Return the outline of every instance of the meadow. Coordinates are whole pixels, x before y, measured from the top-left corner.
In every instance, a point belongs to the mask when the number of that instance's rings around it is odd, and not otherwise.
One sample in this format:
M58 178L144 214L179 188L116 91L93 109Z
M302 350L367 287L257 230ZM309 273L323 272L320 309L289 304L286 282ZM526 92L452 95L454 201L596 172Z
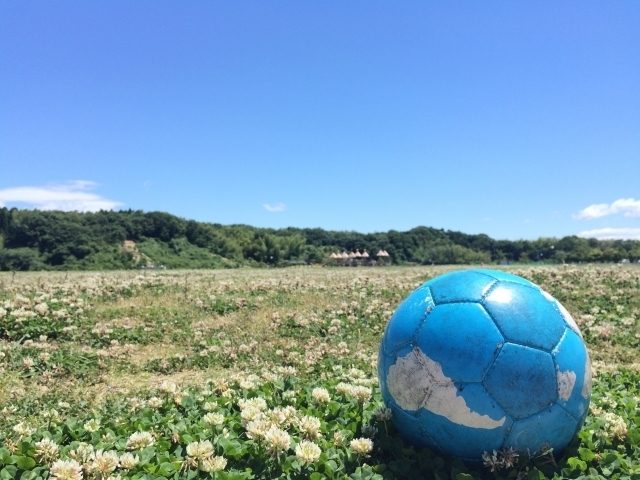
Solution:
M126 479L197 478L234 479L463 479L486 478L532 479L640 479L640 268L632 265L518 267L509 269L541 285L565 305L579 325L590 350L595 378L590 413L582 430L564 453L549 451L532 459L522 455L511 462L467 465L429 450L413 448L398 437L381 402L376 372L378 346L386 323L399 302L418 284L450 268L434 267L241 269L233 270L90 273L0 273L0 479Z

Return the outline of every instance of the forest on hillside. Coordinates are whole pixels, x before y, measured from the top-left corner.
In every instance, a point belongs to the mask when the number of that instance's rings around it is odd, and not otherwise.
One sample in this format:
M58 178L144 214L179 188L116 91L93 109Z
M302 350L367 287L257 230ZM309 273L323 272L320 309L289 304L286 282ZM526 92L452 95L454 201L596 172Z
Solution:
M375 263L377 251L384 250L390 254L385 263L402 264L448 264L532 262L560 263L571 262L637 262L640 258L640 241L587 239L573 236L532 240L497 240L483 234L470 234L422 226L406 231L363 233L351 231L330 231L319 228L289 228L279 229L259 228L246 225L224 225L184 219L164 212L122 211L104 211L89 213L32 210L0 208L0 270L95 270L151 267L170 268L218 268L248 266L283 266L301 264L328 264L330 253L341 252L367 251L370 255L369 265Z

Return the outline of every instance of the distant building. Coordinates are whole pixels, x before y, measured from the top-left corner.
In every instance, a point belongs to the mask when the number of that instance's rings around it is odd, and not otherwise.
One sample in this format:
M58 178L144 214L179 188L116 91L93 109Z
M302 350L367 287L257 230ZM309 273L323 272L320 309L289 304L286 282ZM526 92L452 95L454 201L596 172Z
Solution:
M384 265L390 263L390 254L385 250L379 250L373 257L365 250L356 249L349 252L345 251L341 252L332 252L329 256L329 264L345 266L363 266Z

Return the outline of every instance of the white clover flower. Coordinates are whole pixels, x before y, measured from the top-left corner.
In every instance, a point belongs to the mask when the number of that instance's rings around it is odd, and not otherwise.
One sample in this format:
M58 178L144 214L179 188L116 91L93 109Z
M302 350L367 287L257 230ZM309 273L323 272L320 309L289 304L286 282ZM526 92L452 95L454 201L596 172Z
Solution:
M19 422L19 423L15 425L12 429L19 437L25 437L30 435L35 432L35 429L30 427L23 422Z
M88 421L83 426L86 431L92 433L98 431L100 427L100 421L97 419L92 419Z
M214 402L205 402L203 406L203 409L208 412L209 412L213 411L217 409L217 404Z
M374 413L374 417L379 421L384 422L391 420L392 416L392 410L389 408L384 406L380 406Z
M254 408L259 411L263 411L267 409L267 403L265 399L261 397L257 397L249 399L238 399L238 405L241 410L244 410L250 408Z
M511 447L507 448L501 449L502 456L502 460L504 468L508 469L514 467L517 460L519 456L518 452Z
M291 440L289 434L285 431L279 428L275 427L271 427L266 433L264 438L266 443L267 449L272 453L277 455L282 452L286 451L290 448Z
M222 456L213 456L213 457L202 460L200 464L200 469L205 472L211 473L220 471L224 470L227 464L227 459Z
M330 400L330 395L327 389L321 387L317 387L312 390L312 397L315 402L323 404L324 403L328 403Z
M238 384L239 387L243 390L251 390L256 388L257 387L257 383L255 379L246 377L248 378L243 378L239 379Z
M370 400L371 396L372 396L372 392L371 388L364 386L358 385L352 387L351 392L348 392L350 396L354 396L359 403L363 404Z
M210 440L199 441L189 443L186 448L187 455L195 459L202 460L208 458L212 456L214 452L214 448Z
M46 315L49 310L49 306L45 303L40 303L36 305L35 304L34 309L35 311L42 316Z
M333 441L335 446L339 447L345 444L346 438L343 432L341 431L335 431L333 437Z
M358 379L365 378L366 376L365 372L357 368L350 368L347 373L348 377L353 380Z
M153 396L155 397L152 397L147 400L147 404L150 408L154 408L155 409L159 408L163 405L163 401L161 398L157 397Z
M299 419L297 425L299 430L303 435L307 439L316 439L320 437L320 433L321 423L320 419L314 416L304 416Z
M10 405L10 406L4 406L0 412L4 415L10 415L15 413L18 411L18 407L14 405Z
M222 398L229 399L233 398L236 394L236 392L232 389L227 389L220 393L220 395Z
M295 367L291 366L280 366L282 367L278 367L278 372L285 377L291 376L295 376L297 374L297 370Z
M251 439L263 439L269 429L273 426L271 422L266 420L262 418L258 418L249 422L246 426L247 437Z
M271 410L266 412L265 415L268 420L276 426L283 427L288 427L294 423L297 415L297 410L292 406L287 406L285 407L276 407Z
M218 426L223 424L224 422L224 417L223 415L219 413L210 412L206 414L205 414L203 418L203 422L208 425L214 426Z
M35 361L32 357L28 356L25 356L22 360L23 367L30 369L35 365Z
M491 452L483 451L482 457L484 466L494 472L504 469L509 469L515 466L519 455L512 447L508 448L505 448L498 451L494 450Z
M495 472L501 468L501 463L498 458L498 454L496 450L491 451L493 452L484 451L482 455L483 463L485 467L490 469L491 472Z
M154 444L155 440L153 436L148 432L136 432L131 434L127 442L127 448L130 450L134 450L141 449Z
M605 421L605 427L608 438L614 438L619 440L623 440L628 434L628 429L626 424L623 418L616 414L612 412L606 412L603 414L603 418Z
M283 392L282 393L282 398L285 399L292 399L297 397L298 395L298 393L294 390L287 390Z
M59 447L57 443L52 440L48 438L45 438L35 443L36 452L36 456L42 461L48 462L54 460L58 457Z
M100 449L95 452L93 460L90 466L90 470L98 473L102 477L114 471L119 465L119 458L117 452L113 451L104 451Z
M278 374L268 371L261 373L263 379L267 382L275 383L276 382L281 379L280 378Z
M158 388L161 392L173 395L177 392L177 385L173 382L167 381L163 381L159 386Z
M123 469L128 470L133 469L139 462L139 456L128 452L124 452L126 453L121 454L119 459L120 465Z
M366 456L372 451L373 447L373 443L371 439L362 437L354 439L350 442L350 446L351 450L358 455L362 456Z
M130 407L134 412L138 410L143 407L144 407L145 403L144 400L139 397L135 396L129 398L128 401Z
M345 395L350 394L353 388L353 385L342 382L341 382L336 385L335 389L337 392Z
M45 419L52 423L60 423L62 422L62 418L60 414L57 410L52 408L52 409L47 410L43 411L42 416Z
M69 452L69 456L73 459L77 461L82 464L86 464L93 458L94 454L94 447L90 444L83 442L81 442L75 449Z
M245 425L250 422L257 419L261 418L263 416L263 412L257 408L251 406L245 408L241 410L240 416L242 420Z
M214 390L219 393L225 392L225 391L229 390L229 386L227 380L222 378L219 378L215 380L214 379L213 384Z
M309 464L313 463L318 460L321 454L321 450L319 446L313 442L305 440L301 442L296 446L295 451L296 457L304 464Z
M50 469L50 473L53 479L60 480L82 480L83 477L82 472L82 467L77 461L73 460L58 460L54 462Z

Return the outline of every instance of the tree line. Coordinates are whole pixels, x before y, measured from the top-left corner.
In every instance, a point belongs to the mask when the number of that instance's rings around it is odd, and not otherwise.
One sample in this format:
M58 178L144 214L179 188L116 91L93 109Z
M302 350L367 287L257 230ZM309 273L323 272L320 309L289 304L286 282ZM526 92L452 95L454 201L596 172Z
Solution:
M330 231L319 228L291 228L279 229L259 228L246 225L226 225L188 220L163 212L145 212L137 210L103 211L92 213L66 212L0 208L0 270L93 269L123 269L150 266L172 268L200 268L254 266L278 266L325 263L331 252L365 250L374 255L380 249L386 250L394 264L454 264L520 262L617 262L627 259L632 262L640 261L640 241L587 239L573 236L532 240L496 240L484 234L472 234L420 226L407 231L391 231L366 234L352 231Z

